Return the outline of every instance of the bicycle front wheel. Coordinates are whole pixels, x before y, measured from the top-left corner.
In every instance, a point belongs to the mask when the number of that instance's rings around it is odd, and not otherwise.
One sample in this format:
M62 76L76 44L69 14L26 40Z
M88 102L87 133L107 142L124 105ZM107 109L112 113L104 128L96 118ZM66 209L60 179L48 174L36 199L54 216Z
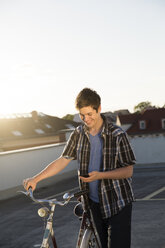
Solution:
M92 230L88 228L84 233L83 238L82 236L82 241L80 247L81 248L100 248L100 246L99 246L95 236Z

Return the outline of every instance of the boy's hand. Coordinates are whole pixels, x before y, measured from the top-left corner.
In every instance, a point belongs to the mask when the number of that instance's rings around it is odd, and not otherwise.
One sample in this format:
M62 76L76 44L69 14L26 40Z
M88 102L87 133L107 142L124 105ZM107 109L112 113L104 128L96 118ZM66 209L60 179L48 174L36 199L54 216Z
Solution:
M86 177L80 176L80 179L84 182L90 182L101 179L101 172L95 171L91 171L93 172L88 173L88 177Z
M37 184L34 178L28 178L24 180L23 181L23 185L26 190L28 190L31 186L32 190L33 191L34 191L36 187Z

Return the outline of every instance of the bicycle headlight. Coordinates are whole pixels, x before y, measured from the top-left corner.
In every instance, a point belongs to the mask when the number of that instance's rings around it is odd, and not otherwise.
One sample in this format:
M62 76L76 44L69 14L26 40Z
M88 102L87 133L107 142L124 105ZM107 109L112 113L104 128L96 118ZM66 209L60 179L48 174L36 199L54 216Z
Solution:
M41 217L46 217L48 215L49 211L50 210L46 207L41 207L43 208L38 209L38 215Z

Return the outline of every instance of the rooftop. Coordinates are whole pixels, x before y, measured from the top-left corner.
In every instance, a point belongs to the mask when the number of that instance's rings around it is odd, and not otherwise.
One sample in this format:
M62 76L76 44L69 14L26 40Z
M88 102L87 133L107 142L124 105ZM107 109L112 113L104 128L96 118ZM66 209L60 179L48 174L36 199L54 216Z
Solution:
M143 112L142 113L137 115L137 118L130 128L126 131L129 135L142 134L152 134L161 133L165 133L165 127L161 124L163 124L162 121L165 120L165 108L156 108L152 109L148 109ZM140 122L143 121L145 126L143 127L145 128L140 128Z
M36 112L38 111L32 111L31 113L21 114L16 114L5 116L1 116L0 121L0 144L2 147L4 143L15 142L15 145L22 140L22 146L24 141L26 144L25 140L29 140L54 136L60 133L62 130L67 129L72 129L74 128L79 124L75 122L63 119L53 116L48 115L41 113Z

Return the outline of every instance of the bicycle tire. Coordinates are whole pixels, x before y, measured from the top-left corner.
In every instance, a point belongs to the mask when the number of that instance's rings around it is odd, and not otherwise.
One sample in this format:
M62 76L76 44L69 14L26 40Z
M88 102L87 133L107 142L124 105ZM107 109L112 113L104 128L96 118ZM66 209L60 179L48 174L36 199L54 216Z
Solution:
M97 244L96 239L94 235L94 234L91 229L87 228L89 229L86 229L82 238L82 239L81 243L80 248L100 248Z

